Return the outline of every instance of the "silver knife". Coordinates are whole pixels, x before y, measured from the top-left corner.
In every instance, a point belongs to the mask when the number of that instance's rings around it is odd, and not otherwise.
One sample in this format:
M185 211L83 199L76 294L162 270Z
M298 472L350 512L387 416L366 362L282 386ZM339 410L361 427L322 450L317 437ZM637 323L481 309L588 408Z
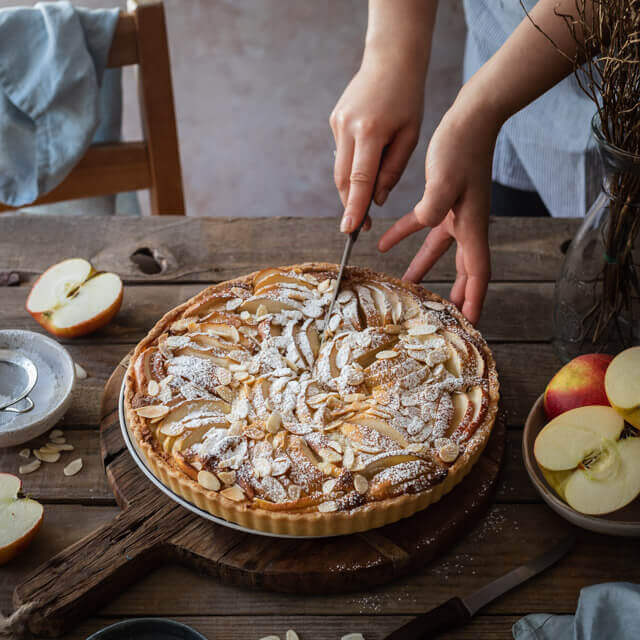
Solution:
M474 593L463 598L455 597L397 629L385 638L385 640L426 640L434 637L438 634L468 623L480 609L510 590L550 567L563 557L573 547L576 537L572 535L562 540L549 550L528 563L515 569L486 585Z
M364 216L356 229L348 235L345 245L336 283L333 294L328 313L325 317L327 319L323 328L320 349L324 343L324 340L329 320L331 317L335 303L340 291L340 288L346 266L349 260L352 249L364 224L368 217L371 204L370 200Z

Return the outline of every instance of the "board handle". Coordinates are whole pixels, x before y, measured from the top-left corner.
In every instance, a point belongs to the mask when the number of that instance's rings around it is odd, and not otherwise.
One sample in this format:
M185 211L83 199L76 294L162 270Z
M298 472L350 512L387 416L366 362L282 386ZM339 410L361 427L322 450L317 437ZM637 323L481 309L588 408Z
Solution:
M34 634L47 637L57 637L120 593L129 585L174 556L168 540L189 518L188 512L174 505L169 505L160 497L150 497L150 501L140 507L130 507L123 511L112 521L58 554L39 567L14 589L15 627L26 626Z

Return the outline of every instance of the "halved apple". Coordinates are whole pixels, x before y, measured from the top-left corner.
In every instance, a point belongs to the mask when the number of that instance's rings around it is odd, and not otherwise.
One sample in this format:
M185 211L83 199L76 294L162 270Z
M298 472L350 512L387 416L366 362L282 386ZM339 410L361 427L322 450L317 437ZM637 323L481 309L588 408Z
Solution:
M123 287L121 279L114 273L97 273L88 261L77 258L67 260L52 266L39 277L31 290L26 302L26 309L42 327L54 335L66 338L72 338L85 335L103 327L116 315L122 303Z
M574 469L591 454L599 450L604 441L617 441L624 427L624 421L620 415L610 407L592 405L568 411L558 416L546 425L538 435L534 445L534 454L538 464L547 469L556 471Z
M4 565L29 545L42 523L44 510L41 504L32 499L18 497L21 487L21 480L13 474L0 473L0 565Z
M612 406L622 415L624 419L635 427L640 429L640 346L627 349L616 356L611 362L607 368L604 381L606 394Z

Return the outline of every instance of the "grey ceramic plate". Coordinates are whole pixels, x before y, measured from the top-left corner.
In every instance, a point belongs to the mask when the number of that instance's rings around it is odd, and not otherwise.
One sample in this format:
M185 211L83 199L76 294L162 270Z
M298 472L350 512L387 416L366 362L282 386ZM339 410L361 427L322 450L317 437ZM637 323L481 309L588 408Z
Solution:
M208 640L205 636L185 625L171 620L159 618L138 618L140 619L125 620L109 626L91 635L87 640Z
M543 404L542 394L533 406L527 418L523 432L522 451L525 466L531 480L545 502L558 514L576 526L599 533L627 537L640 537L640 498L636 498L633 502L621 509L612 513L600 516L583 515L573 509L559 497L546 481L533 455L533 447L537 436L547 422Z
M121 429L125 443L129 451L137 465L147 478L159 489L175 502L192 512L201 517L221 525L247 533L269 537L283 538L306 539L316 538L319 536L299 536L276 534L250 529L215 516L186 500L181 496L174 492L157 478L147 464L144 455L137 447L134 440L128 430L124 408L124 392L125 380L122 384L119 401L119 414Z

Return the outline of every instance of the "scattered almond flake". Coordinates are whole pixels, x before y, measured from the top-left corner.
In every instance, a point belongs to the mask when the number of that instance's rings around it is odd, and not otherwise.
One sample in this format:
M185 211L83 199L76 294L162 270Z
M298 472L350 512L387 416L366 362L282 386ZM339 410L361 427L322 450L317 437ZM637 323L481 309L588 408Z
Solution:
M409 336L418 336L429 335L435 333L438 329L435 325L431 324L419 324L410 327L407 332Z
M406 448L407 451L415 453L424 454L428 452L428 447L425 445L421 443L410 443Z
M363 494L367 492L369 485L368 480L363 475L357 474L354 477L354 487L358 493Z
M352 632L342 636L341 640L364 640L364 636L360 633L356 633Z
M423 304L428 308L437 311L441 311L445 309L445 305L441 303L434 301L427 301Z
M326 279L322 281L321 281L317 288L319 292L324 293L328 291L331 286L331 280L327 279Z
M356 334L356 342L360 347L366 348L370 346L372 342L372 338L370 333L362 333Z
M82 380L87 379L88 375L86 371L82 366L75 362L74 361L74 366L75 372L77 379Z
M70 444L62 443L49 443L46 445L49 450L53 452L70 451L74 451L74 446Z
M351 346L347 343L341 346L337 353L335 363L338 368L341 369L345 367L349 359L351 352Z
M268 311L266 306L263 304L259 304L259 305L256 311L256 317L260 318L261 317L268 315Z
M402 332L402 327L399 325L395 324L391 324L383 327L384 332L390 335L396 335Z
M177 332L185 330L190 329L190 325L193 325L198 318L188 317L187 318L183 318L173 322L170 328L172 332L173 331Z
M343 467L348 470L352 468L355 460L355 455L353 450L351 447L347 447L344 453L343 458Z
M398 351L386 350L382 350L384 351L381 351L376 354L376 358L380 360L385 359L391 359L396 357L400 354L399 353Z
M330 441L328 444L329 447L342 454L343 450L342 446L339 442L335 441Z
M229 429L229 435L240 435L243 431L245 424L243 420L235 420L235 421L231 423L231 425Z
M19 474L24 475L31 473L37 470L41 465L41 461L38 459L34 459L29 463L19 466L18 470Z
M288 629L286 633L285 640L299 640L299 637L295 630L291 629Z
M280 429L282 422L281 417L279 413L273 412L275 413L271 413L266 423L267 430L271 433L277 433Z
M160 391L160 387L157 381L153 380L150 380L148 384L147 393L148 395L153 397L158 395L159 391Z
M219 491L221 487L220 481L216 475L206 470L202 470L198 472L197 480L199 484L208 490L215 491Z
M239 485L235 484L234 485L225 489L220 492L220 494L229 499L233 501L238 502L244 500L245 495L243 489Z
M322 488L323 494L327 495L331 494L335 487L337 483L336 479L332 478L332 479L327 480L323 483Z
M18 455L23 458L27 460L30 456L30 449L26 448L25 448L21 450Z
M253 467L256 474L259 478L265 477L270 475L272 470L271 463L268 459L264 458L256 458L253 463Z
M60 458L61 453L57 452L41 452L38 450L34 449L33 453L38 460L49 463L53 463L57 462Z
M216 369L215 374L220 384L225 385L229 385L232 381L232 376L230 372L226 369L220 367L220 368Z
M289 485L287 492L290 499L295 501L296 500L300 499L300 498L302 494L302 489L300 486L293 484L294 485Z
M227 486L233 485L236 481L236 471L232 470L230 471L221 471L217 473L218 477L223 484Z
M234 373L240 371L247 371L248 366L247 363L232 363L230 364L229 365L229 371L234 372Z
M45 454L51 453L55 453L59 450L53 447L59 446L54 443L47 443L38 449L39 452Z
M340 462L342 458L342 455L332 449L328 447L324 447L320 449L319 454L324 461L333 463Z
M450 442L444 445L439 449L438 454L441 460L446 463L450 463L454 462L457 458L459 454L459 449L458 445L454 442L450 441Z
M338 328L339 327L342 320L342 319L338 314L334 314L330 319L328 324L328 328L331 332L335 332Z
M65 476L72 476L78 473L83 467L83 462L82 458L76 458L64 467L63 472Z
M232 404L235 398L235 394L228 386L224 385L218 385L214 387L214 390L220 398Z
M269 635L261 638L260 640L280 640L280 637L276 635Z
M50 442L53 443L58 444L62 444L66 443L66 438L62 436L58 437L50 437Z
M240 313L240 318L244 321L246 322L247 321L251 318L251 314L247 311L245 310Z
M273 461L271 467L271 475L277 477L287 473L291 466L291 461L287 458L278 458Z
M262 430L255 427L249 427L251 428L245 429L244 434L249 438L253 440L261 440L265 438L265 434Z
M161 418L165 416L169 413L169 408L163 405L148 405L134 409L138 416L145 418Z
M237 298L227 301L226 306L226 310L228 311L232 311L238 308L243 302L244 301L240 298Z
M64 436L64 432L62 430L58 429L54 429L49 433L50 438L58 437L62 437Z
M326 502L320 503L317 508L319 512L325 513L328 512L332 512L337 511L338 505L335 501L331 500Z
M324 426L323 430L325 431L329 431L338 427L342 425L345 421L342 416L341 417L337 419Z
M196 460L195 460L191 462L191 466L198 471L202 470L202 464L200 461Z

